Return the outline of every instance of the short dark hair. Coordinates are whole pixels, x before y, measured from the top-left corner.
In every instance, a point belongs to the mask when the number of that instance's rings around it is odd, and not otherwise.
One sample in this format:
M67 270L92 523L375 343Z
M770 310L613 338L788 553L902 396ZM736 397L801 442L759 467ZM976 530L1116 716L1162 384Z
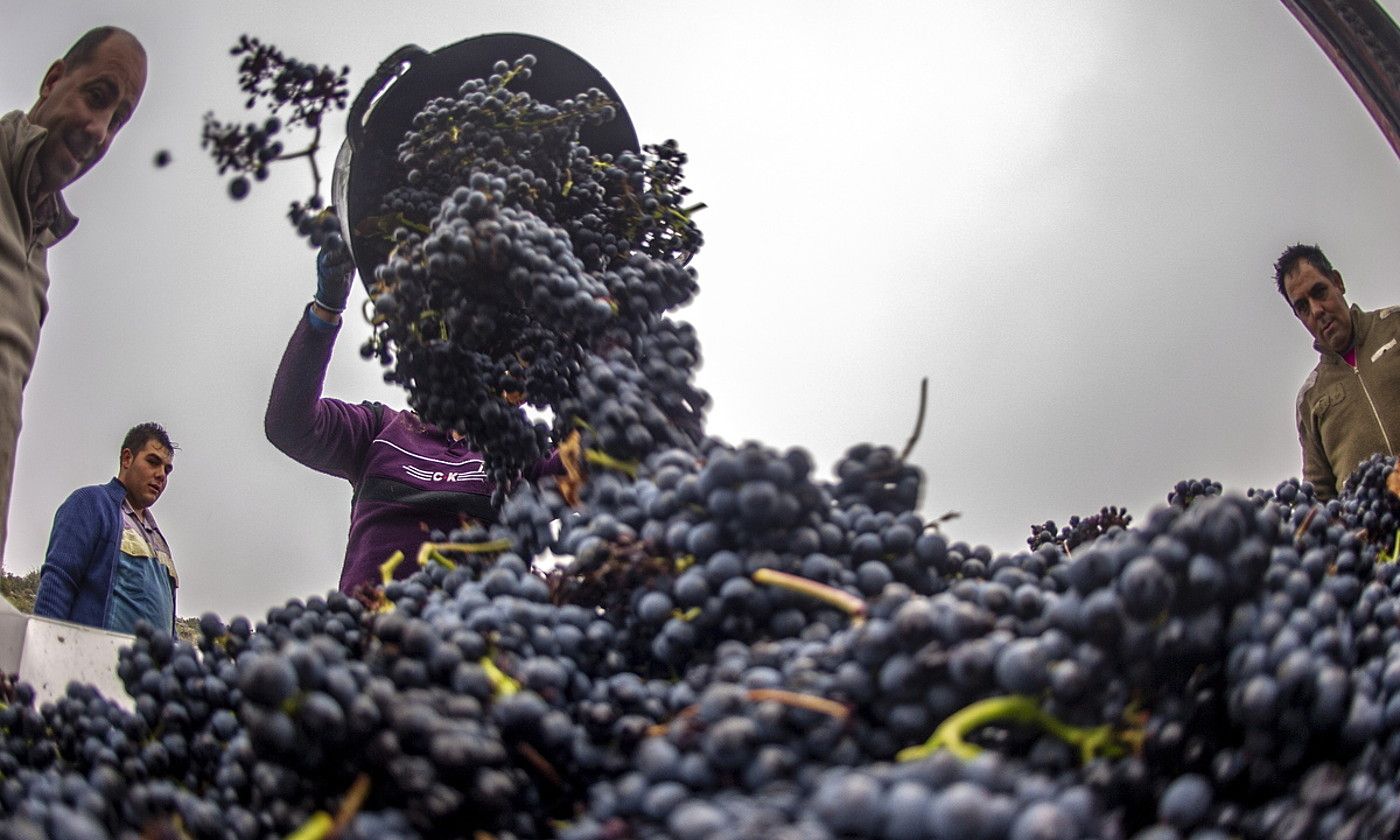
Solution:
M164 428L156 422L146 422L138 425L130 429L126 434L121 447L122 451L129 450L134 454L138 452L149 442L154 440L173 454L179 448L171 440Z
M134 36L119 27L111 26L102 26L91 29L81 36L70 48L61 60L68 69L86 64L91 61L98 48L112 36L119 33L127 35L141 50L144 55L144 48Z
M1285 278L1297 268L1298 263L1305 260L1320 272L1330 277L1334 270L1330 262L1318 246L1299 243L1286 248L1274 265L1275 278L1278 291L1287 301L1287 293L1285 287Z

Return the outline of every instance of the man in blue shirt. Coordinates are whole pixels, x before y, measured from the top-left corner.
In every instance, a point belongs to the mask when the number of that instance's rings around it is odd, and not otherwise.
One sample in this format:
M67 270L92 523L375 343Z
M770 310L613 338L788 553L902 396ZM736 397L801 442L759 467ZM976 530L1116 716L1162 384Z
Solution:
M35 603L35 614L125 633L133 633L138 620L145 619L154 627L173 631L178 580L170 550L149 508L164 492L173 464L174 445L161 425L146 422L129 430L122 444L118 476L104 485L93 485L74 491L56 512Z

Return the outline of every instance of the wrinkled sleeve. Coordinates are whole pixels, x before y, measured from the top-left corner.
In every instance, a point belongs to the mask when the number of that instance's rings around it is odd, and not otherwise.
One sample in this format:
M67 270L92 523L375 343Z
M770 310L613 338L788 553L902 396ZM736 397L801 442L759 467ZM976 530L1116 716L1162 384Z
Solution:
M353 404L321 396L325 374L339 327L313 323L308 307L291 337L277 370L265 416L265 432L268 440L278 449L303 465L354 482L368 449L379 429L379 419L374 408L366 404Z
M1296 406L1296 422L1302 453L1302 476L1304 480L1312 483L1319 498L1326 500L1337 496L1336 478L1322 446L1320 430L1306 397L1307 384L1298 394Z
M35 615L64 620L71 620L72 609L92 561L101 548L103 537L100 518L90 494L80 490L70 495L56 512L49 542L40 576L40 581L34 608Z

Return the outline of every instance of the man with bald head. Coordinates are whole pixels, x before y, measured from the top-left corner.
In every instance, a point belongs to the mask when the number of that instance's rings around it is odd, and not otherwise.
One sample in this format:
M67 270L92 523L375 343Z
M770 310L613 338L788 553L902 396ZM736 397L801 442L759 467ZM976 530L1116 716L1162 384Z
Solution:
M20 429L22 392L32 370L42 323L47 312L47 250L73 230L78 221L65 204L61 191L91 169L100 160L136 108L146 83L146 54L136 37L117 27L99 27L84 34L41 78L37 100L27 113L17 110L0 117L0 548L3 552L16 445Z

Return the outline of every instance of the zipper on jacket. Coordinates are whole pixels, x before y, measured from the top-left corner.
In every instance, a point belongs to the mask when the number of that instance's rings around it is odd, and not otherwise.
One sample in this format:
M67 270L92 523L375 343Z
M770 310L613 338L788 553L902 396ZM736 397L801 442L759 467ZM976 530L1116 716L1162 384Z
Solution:
M1359 367L1354 367L1353 369L1361 388L1367 399L1386 445L1388 454L1394 458L1395 453L1384 424L1364 382L1360 374Z

